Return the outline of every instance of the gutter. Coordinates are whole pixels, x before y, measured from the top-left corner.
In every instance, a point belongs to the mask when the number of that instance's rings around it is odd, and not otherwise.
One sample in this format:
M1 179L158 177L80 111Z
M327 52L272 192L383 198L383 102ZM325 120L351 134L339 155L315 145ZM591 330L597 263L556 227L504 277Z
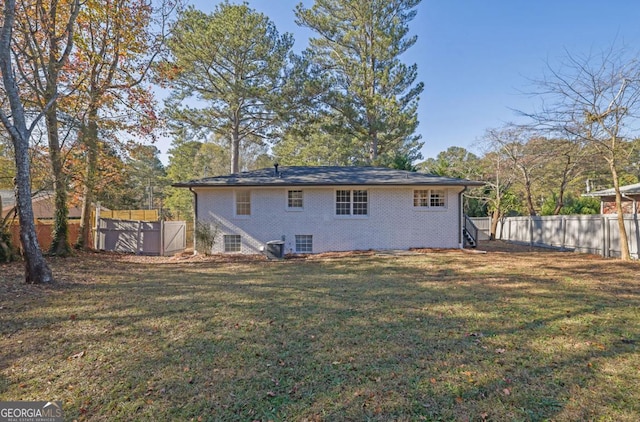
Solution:
M420 186L427 187L436 186L449 187L464 186L466 190L467 186L483 186L485 183L475 183L471 185L467 185L459 183L449 182L409 183L391 183L369 182L358 181L338 182L324 182L320 183L314 182L287 182L284 178L282 182L256 183L258 182L244 183L197 184L185 183L175 183L170 186L180 188L190 188L194 187L205 188L226 188L249 187L314 187L329 187L352 186L398 187L415 187Z
M464 249L464 241L462 237L463 225L463 195L466 190L467 192L468 186L464 185L463 189L459 194L459 206L458 210L459 218L458 220L459 224L458 237L459 249Z
M194 196L193 206L194 210L194 214L193 239L193 249L194 247L193 255L197 255L196 242L196 232L198 217L198 200L197 202L198 197L196 192L194 191L192 187L189 187L189 191L191 191Z

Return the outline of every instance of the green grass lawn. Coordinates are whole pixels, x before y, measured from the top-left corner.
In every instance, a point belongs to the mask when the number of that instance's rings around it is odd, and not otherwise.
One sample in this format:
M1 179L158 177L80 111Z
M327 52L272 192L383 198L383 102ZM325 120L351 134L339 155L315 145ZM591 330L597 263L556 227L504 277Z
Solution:
M579 254L529 251L470 254L457 251L442 251L406 256L366 253L269 262L255 259L176 260L95 254L50 261L60 283L50 288L22 285L21 264L0 265L0 400L62 400L67 420L365 421L482 420L492 421L583 420L637 421L640 417L640 265Z

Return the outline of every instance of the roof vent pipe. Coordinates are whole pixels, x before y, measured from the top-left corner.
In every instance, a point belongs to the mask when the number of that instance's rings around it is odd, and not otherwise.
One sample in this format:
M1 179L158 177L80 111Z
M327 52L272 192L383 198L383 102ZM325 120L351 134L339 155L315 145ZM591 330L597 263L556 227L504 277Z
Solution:
M275 175L276 176L278 176L278 168L279 164L278 163L274 163Z

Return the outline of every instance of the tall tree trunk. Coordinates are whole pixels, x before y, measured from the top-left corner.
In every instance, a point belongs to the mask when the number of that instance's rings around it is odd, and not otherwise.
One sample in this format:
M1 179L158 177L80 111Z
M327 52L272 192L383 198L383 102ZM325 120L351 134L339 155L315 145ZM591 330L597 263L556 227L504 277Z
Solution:
M232 174L239 173L239 162L240 142L239 123L239 119L240 118L236 117L233 127L231 146L231 167L230 169Z
M619 179L617 172L617 167L613 159L610 163L610 169L613 177L615 196L615 203L617 215L617 221L620 234L619 237L621 255L621 259L626 261L631 260L630 250L628 240L628 238L624 222L624 215L622 207L622 195L620 190Z
M378 135L376 131L371 131L370 134L370 143L369 154L370 164L376 164L376 163L378 156Z
M20 228L20 237L25 263L25 282L36 284L49 284L54 282L53 276L43 255L38 241L35 227L30 185L30 169L28 148L21 144L24 142L20 140L14 140L15 157L16 167L16 203L18 208L18 212Z
M533 201L531 189L531 180L527 173L525 177L525 189L526 199L528 211L530 216L536 216L537 214Z
M501 216L499 210L494 210L491 215L490 240L496 240L496 235L498 224L500 220Z
M79 1L75 0L71 5L69 19L66 23L66 45L62 52L60 44L62 38L57 35L58 0L51 0L50 9L47 17L42 17L46 30L46 35L49 41L48 60L46 64L46 86L43 94L44 106L50 103L50 107L44 110L49 148L49 155L54 181L54 195L55 199L54 222L52 237L49 253L58 256L67 256L71 254L68 230L67 179L64 170L59 134L57 97L59 73L71 54L73 43L73 27L80 9Z
M564 205L564 195L566 187L568 183L568 176L569 168L571 164L571 159L568 154L565 156L566 160L562 174L562 180L559 187L559 191L556 200L555 209L554 207L553 215L559 215Z
M565 188L561 187L558 194L553 212L553 215L559 215L564 205L564 198L563 200L564 194L564 189Z
M0 28L0 65L5 93L11 109L11 118L7 117L0 109L0 119L10 135L14 148L16 171L16 201L20 225L20 236L25 262L25 282L43 284L55 282L53 276L38 243L35 227L31 196L29 144L30 132L27 128L24 109L15 79L11 58L11 39L15 15L15 0L5 0L3 13L4 17L3 27Z
M49 251L50 254L60 256L68 256L71 252L68 230L67 182L64 171L58 131L57 106L54 102L45 114L47 128L49 148L49 155L54 181L54 189L55 207L52 240Z
M80 229L80 233L75 247L82 249L90 249L92 244L90 236L91 232L91 210L93 202L97 176L98 148L98 112L96 104L90 104L87 116L87 122L83 128L82 137L86 152L86 176L83 193L83 198Z

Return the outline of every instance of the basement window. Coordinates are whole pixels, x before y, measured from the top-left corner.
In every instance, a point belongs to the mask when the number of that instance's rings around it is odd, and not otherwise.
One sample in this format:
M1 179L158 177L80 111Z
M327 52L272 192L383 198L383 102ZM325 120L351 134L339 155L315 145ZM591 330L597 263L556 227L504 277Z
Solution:
M241 252L241 235L224 235L223 238L224 248L224 252Z
M298 253L312 253L313 248L313 244L312 235L295 235L295 239L296 251Z

